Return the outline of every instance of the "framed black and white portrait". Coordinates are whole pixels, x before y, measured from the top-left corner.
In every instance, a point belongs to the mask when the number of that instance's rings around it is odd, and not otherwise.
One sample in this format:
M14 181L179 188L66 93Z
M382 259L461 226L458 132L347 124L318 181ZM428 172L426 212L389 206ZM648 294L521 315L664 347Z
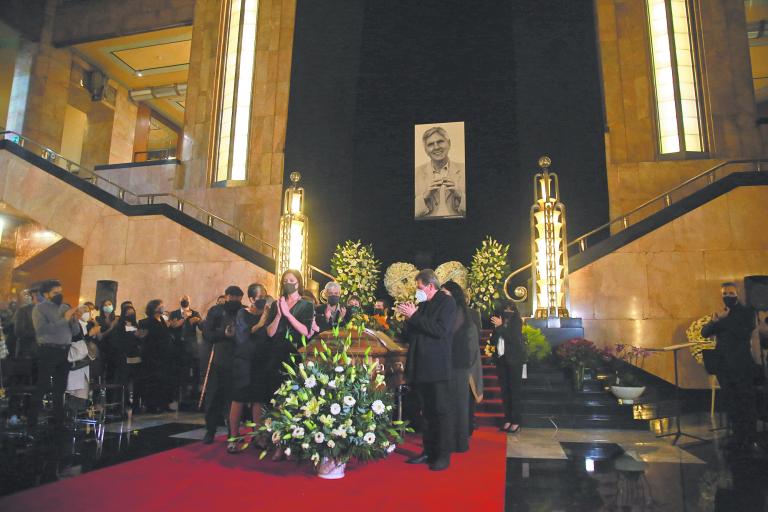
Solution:
M415 125L414 156L415 209L414 214L416 220L463 218L466 216L465 141L464 122L445 122Z

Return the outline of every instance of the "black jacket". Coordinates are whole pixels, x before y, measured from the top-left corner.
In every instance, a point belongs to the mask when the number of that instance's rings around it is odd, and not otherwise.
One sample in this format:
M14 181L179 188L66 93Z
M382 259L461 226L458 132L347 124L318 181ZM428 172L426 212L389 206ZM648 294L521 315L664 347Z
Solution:
M703 337L715 336L717 340L715 350L720 357L722 366L719 370L733 374L738 374L742 372L750 372L755 365L751 354L751 338L756 325L754 309L739 304L730 309L728 316L716 322L710 322L703 327L701 333Z
M418 310L406 323L402 339L409 344L406 369L406 377L409 383L434 382L451 379L453 329L456 307L454 300L450 296L438 291L431 300L420 304Z
M498 347L498 341L501 336L504 340L504 356L501 357L509 364L521 364L525 362L525 346L522 333L522 320L519 314L515 314L514 316L500 326L494 329L490 342L494 347ZM499 359L498 355L494 356Z
M344 316L340 315L341 308L339 308L335 314L337 316L332 315L330 321L325 317L326 308L331 307L326 304L320 304L315 309L315 321L319 327L319 332L323 332L331 330L338 325L341 328L345 327L349 322L352 316L351 312L351 308L346 308L346 312Z

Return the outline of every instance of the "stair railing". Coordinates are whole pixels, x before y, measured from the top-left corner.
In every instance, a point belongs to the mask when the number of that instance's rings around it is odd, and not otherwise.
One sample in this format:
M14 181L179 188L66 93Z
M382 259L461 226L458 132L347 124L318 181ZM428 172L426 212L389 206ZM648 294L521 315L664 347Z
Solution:
M226 220L210 211L172 193L144 194L137 194L90 170L64 157L60 154L16 132L10 131L1 131L0 136L5 139L39 156L71 174L91 183L122 201L130 205L153 204L167 204L188 215L194 217L227 236L252 249L273 259L277 258L277 248L271 244Z
M669 207L674 203L688 196L694 192L723 178L735 172L751 171L756 172L763 172L763 164L768 163L768 159L738 159L724 161L688 179L669 190L654 197L628 212L614 218L602 225L568 242L568 251L569 255L585 251L589 245L589 241L597 235L608 231L609 236L623 230L657 212ZM531 268L530 262L509 274L505 280L503 288L506 292L509 283L513 278Z

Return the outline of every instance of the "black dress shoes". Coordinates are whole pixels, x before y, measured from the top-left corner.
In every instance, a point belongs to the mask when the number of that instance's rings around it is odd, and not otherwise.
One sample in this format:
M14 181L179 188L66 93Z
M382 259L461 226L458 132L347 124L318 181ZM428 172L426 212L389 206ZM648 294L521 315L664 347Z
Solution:
M413 457L412 457L406 460L406 463L411 464L421 464L428 463L428 455L424 453L421 454Z
M432 471L440 471L444 470L448 468L450 464L450 457L441 457L429 464L429 469Z
M203 443L206 444L211 444L214 442L215 432L207 431L203 439Z

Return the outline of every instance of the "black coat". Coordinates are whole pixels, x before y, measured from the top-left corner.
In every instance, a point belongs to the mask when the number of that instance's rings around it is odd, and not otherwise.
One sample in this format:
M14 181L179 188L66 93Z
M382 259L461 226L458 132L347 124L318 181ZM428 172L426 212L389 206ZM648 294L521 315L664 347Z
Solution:
M519 314L514 314L514 316L500 326L494 329L490 342L494 347L498 347L498 341L501 336L504 340L504 346L505 352L501 359L503 359L509 364L521 364L525 362L525 346L522 333L522 320ZM498 359L498 355L494 356Z
M728 316L716 322L710 322L703 327L701 333L703 337L716 336L716 344L715 351L718 355L722 365L718 371L725 372L734 376L743 373L750 373L755 365L751 353L751 338L756 325L754 309L739 304L732 308Z
M406 368L406 377L409 383L434 382L447 380L451 379L452 359L453 326L457 308L454 300L450 296L438 291L431 300L421 303L418 310L406 323L402 339L409 344Z
M335 327L343 328L348 324L352 316L351 308L347 308L344 316L340 315L341 308L338 309L336 313L336 319L333 314L330 321L325 317L326 308L331 307L326 304L320 304L315 309L315 321L317 324L320 332L330 331Z

